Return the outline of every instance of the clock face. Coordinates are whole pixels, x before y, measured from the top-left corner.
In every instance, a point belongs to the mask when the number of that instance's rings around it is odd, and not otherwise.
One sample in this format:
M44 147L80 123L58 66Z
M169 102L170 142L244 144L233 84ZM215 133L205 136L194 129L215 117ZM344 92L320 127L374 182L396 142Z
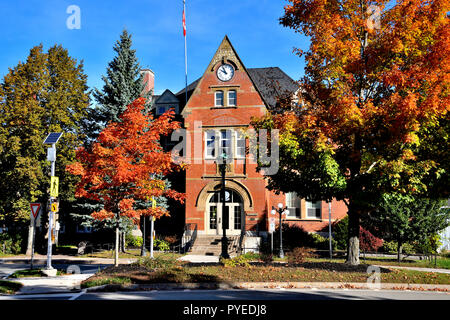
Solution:
M217 77L222 81L228 81L232 79L234 75L234 69L232 65L228 64L222 64L217 70Z

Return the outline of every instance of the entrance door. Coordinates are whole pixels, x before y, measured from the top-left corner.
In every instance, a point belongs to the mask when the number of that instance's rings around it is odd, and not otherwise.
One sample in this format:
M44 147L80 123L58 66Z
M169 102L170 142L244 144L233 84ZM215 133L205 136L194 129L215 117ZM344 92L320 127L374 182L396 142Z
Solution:
M243 229L243 214L244 212L241 198L235 191L229 190L225 190L225 210L222 209L222 202L220 202L220 192L217 192L212 195L209 201L207 208L206 230L208 234L222 235L223 231L223 227L225 224L227 235L239 235Z

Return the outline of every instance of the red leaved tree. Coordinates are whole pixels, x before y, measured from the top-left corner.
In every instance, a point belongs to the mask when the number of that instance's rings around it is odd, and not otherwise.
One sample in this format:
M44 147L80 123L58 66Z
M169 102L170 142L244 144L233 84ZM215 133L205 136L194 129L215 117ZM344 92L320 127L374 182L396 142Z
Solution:
M153 197L164 196L183 202L184 195L166 187L161 177L181 168L172 161L170 152L164 152L159 142L161 136L165 136L179 127L179 122L172 121L174 116L174 111L169 111L155 119L150 115L144 113L145 98L139 98L129 105L120 118L121 122L110 122L100 134L97 140L89 149L81 148L77 150L76 157L78 161L66 167L66 171L81 177L75 193L76 197L82 197L100 202L103 206L102 210L92 213L92 217L98 219L115 218L117 223L116 228L115 265L118 266L118 255L119 221L121 216L126 216L137 222L141 215L158 218L169 214L165 208L158 207L152 208L136 209L135 203L139 200L148 201Z

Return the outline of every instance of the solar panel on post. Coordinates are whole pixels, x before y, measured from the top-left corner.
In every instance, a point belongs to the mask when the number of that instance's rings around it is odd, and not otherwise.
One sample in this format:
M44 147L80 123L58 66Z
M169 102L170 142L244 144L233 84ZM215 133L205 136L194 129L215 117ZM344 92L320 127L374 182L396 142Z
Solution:
M44 141L43 144L56 144L58 140L59 140L63 133L50 133Z

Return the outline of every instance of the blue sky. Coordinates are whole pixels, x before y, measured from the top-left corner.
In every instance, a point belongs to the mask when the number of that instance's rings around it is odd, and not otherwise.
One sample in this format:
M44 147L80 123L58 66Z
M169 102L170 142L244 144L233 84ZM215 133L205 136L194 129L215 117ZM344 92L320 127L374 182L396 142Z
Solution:
M112 48L118 38L124 27L133 35L133 47L136 51L141 66L152 69L156 75L156 95L167 88L176 92L184 87L184 41L182 31L182 0L138 0L118 1L96 0L73 0L69 1L57 0L1 0L0 5L1 18L0 22L0 75L1 79L7 73L9 68L26 59L31 48L42 43L45 50L55 44L61 44L74 59L83 60L89 87L101 88L103 84L101 76L105 74L107 63L112 60L114 53ZM247 68L278 66L296 81L304 74L304 61L292 52L295 46L306 50L309 44L306 38L279 24L277 19L283 15L283 6L288 2L283 0L186 0L187 45L188 55L188 82L194 81L202 75L224 36L228 35L233 45ZM78 5L81 11L81 30L66 28L66 20L71 15L65 12L69 5Z

